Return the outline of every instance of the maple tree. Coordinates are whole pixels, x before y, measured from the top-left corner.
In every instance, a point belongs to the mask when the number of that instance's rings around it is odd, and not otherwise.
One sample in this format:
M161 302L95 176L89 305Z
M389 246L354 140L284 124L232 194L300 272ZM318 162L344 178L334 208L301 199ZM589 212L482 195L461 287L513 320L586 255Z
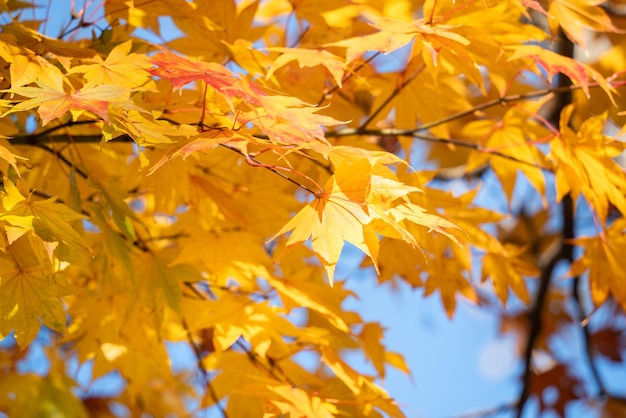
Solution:
M211 407L223 416L403 416L403 411L380 383L389 367L410 374L403 356L384 347L382 326L344 308L345 300L355 295L335 272L347 243L364 255L361 267L382 284L402 282L440 297L443 311L452 319L460 301L500 315L502 331L517 334L522 365L518 397L504 407L520 417L534 397L540 412L553 411L561 416L577 400L609 417L624 414L626 399L610 389L596 368L599 359L623 364L626 273L619 260L626 252L626 174L618 159L626 147L619 139L626 121L626 12L623 1L536 0L361 0L108 0L71 4L71 13L53 35L52 1L0 1L3 22L0 37L0 169L2 176L0 219L0 411L11 416L191 416ZM124 382L111 397L78 396L71 364L91 365L90 382L116 374ZM583 377L555 347L573 331L581 336L580 351L590 372ZM36 340L42 340L49 368L43 375L22 370ZM195 361L185 370L174 370L169 343L185 347ZM376 372L369 376L350 365L344 353L360 350ZM549 387L559 392L553 403L543 397Z

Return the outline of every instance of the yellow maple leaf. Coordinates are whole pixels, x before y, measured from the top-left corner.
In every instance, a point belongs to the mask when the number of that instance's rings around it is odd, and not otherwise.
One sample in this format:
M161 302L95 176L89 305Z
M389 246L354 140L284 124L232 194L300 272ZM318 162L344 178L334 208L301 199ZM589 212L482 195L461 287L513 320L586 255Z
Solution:
M25 347L35 338L41 326L40 321L50 328L60 332L64 332L66 321L66 314L60 299L61 292L55 281L47 254L42 242L33 239L32 235L21 237L11 244L0 257L0 275L1 279L0 290L2 297L0 301L0 330L1 338L5 337L10 330L14 329L16 340L20 347Z
M565 33L573 42L586 48L586 31L590 29L596 32L605 32L624 33L615 26L609 16L600 5L604 1L574 0L551 0L548 10L548 14L553 18L548 19L548 23L553 34L557 33L560 26Z
M142 89L148 89L146 84L150 79L150 75L147 70L151 65L149 58L145 55L130 53L132 46L132 41L128 40L112 49L104 61L97 55L95 64L85 64L72 67L68 74L78 73L82 73L87 81L83 88L87 88L102 85L119 85L133 90Z
M612 159L625 149L624 144L605 135L603 131L607 116L607 113L589 118L582 124L577 133L568 127L574 108L570 105L565 108L561 114L560 127L560 134L551 141L551 151L549 156L554 160L556 168L556 183L557 197L560 201L566 193L571 192L574 198L582 194L596 212L601 219L605 219L608 213L609 202L616 206L622 214L626 214L626 199L624 195L626 188L626 175L621 167Z
M268 50L282 53L273 62L265 78L270 79L275 71L293 61L297 61L300 68L307 67L315 67L320 65L326 68L331 75L338 86L342 88L342 80L344 73L344 63L341 58L325 50L321 49L286 48L273 47Z
M297 416L321 418L333 418L338 412L337 407L329 402L325 402L320 398L316 396L310 396L302 389L285 385L279 386L268 386L269 390L280 397L282 401L270 401L279 408L282 413L289 414L289 416Z
M463 36L452 31L453 27L444 25L437 25L423 20L417 20L413 22L406 22L398 19L388 18L375 18L372 26L379 30L374 33L331 43L327 46L338 46L347 48L346 61L351 62L360 57L369 51L375 51L389 53L403 47L416 39L420 40L418 52L422 47L430 58L429 62L436 67L437 56L443 47L456 54L466 56L465 48L470 42Z
M325 267L332 285L335 266L338 261L345 242L349 242L365 253L372 261L376 269L379 249L379 235L403 240L414 246L419 244L407 229L406 222L435 230L456 241L453 236L445 232L444 228L455 228L453 224L435 215L427 213L425 209L408 201L407 195L421 190L416 187L400 183L389 169L368 159L361 158L350 164L346 162L337 167L334 174L327 182L323 190L317 193L314 200L297 213L272 239L279 235L292 231L285 248L304 242L311 238L312 249ZM376 153L371 158L376 161Z
M594 237L586 237L578 238L573 242L584 249L584 253L572 264L569 274L573 276L580 275L589 270L589 288L595 306L599 306L604 303L609 295L613 296L622 307L626 309L626 271L622 265L624 254L626 254L626 225L623 218L616 221L607 229L606 234Z
M9 179L4 178L5 193L1 195L2 204L6 212L0 215L0 218L19 230L19 235L8 236L11 242L32 229L44 242L62 242L74 248L83 250L87 248L84 239L76 230L75 223L81 220L85 217L73 211L63 204L56 203L54 198L38 201L33 201L26 199Z
M316 195L314 200L297 213L272 239L289 231L293 231L286 244L286 248L296 244L302 243L311 238L313 251L321 260L328 274L332 286L335 266L338 261L345 241L354 245L372 258L376 256L369 250L378 246L378 239L372 231L363 228L371 219L366 206L365 201L369 187L369 173L371 167L369 162L364 160L351 166L343 166L336 170L334 175L327 182L325 188Z
M529 302L530 297L522 276L535 276L539 274L539 271L520 257L525 251L525 250L506 243L498 252L490 252L486 254L483 260L483 266L482 279L484 282L490 276L496 293L504 305L507 301L509 288L525 303Z
M426 280L424 284L424 295L427 296L438 290L445 311L449 318L452 318L456 307L456 300L457 294L463 295L467 299L473 302L477 302L478 298L474 289L468 279L470 265L467 259L461 254L464 249L454 246L450 246L446 243L442 241L438 241L435 245L435 254L432 261L427 266L428 272Z

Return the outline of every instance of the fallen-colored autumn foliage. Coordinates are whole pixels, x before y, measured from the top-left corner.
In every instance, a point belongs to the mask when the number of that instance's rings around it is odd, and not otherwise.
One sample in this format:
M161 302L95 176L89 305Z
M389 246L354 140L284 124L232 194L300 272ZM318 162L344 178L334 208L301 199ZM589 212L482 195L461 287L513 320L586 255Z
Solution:
M623 365L626 345L626 267L626 173L621 159L626 111L626 9L624 1L572 0L383 0L181 0L19 1L0 1L0 340L0 412L11 417L205 416L242 417L403 417L407 411L384 388L385 373L393 367L419 382L429 377L412 374L403 356L385 347L383 326L346 309L344 301L359 294L346 286L352 277L336 273L347 247L362 254L361 270L380 285L404 283L440 297L442 310L452 319L460 302L498 316L502 333L516 334L521 364L517 396L496 410L514 415L552 413L562 416L581 405L603 417L626 416L626 397L598 372L598 361ZM88 395L91 382L116 376L115 390L105 396ZM47 366L42 374L23 369L36 343ZM373 373L365 373L345 358L356 350L371 364ZM563 342L577 334L577 356L563 355ZM174 367L173 346L187 354L187 367ZM571 358L585 361L586 372L580 372ZM90 377L78 379L75 371L87 367ZM550 402L544 395L547 390L557 391Z

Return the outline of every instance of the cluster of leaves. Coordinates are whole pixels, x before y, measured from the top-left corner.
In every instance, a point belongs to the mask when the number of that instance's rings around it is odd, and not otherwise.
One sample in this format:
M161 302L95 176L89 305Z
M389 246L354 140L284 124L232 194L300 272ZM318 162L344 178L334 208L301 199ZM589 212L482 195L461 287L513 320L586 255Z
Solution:
M621 3L590 0L418 1L214 0L106 0L77 11L56 39L44 34L47 21L21 19L36 5L17 1L0 2L5 21L0 34L0 169L3 179L0 216L0 336L15 338L0 353L0 410L11 415L109 416L109 405L123 405L130 415L187 416L213 406L225 416L403 416L400 408L377 382L389 366L409 373L402 356L384 348L382 327L341 306L352 293L333 277L346 241L364 253L363 269L373 267L380 283L400 280L440 295L444 311L452 318L459 298L481 305L496 306L503 312L503 329L519 332L526 366L518 408L520 415L526 399L550 386L560 387L559 403L539 405L563 414L569 400L590 396L550 344L565 327L582 328L587 346L614 361L622 361L623 334L618 320L603 329L589 330L590 314L605 306L626 308L626 275L618 260L625 253L626 173L615 160L626 147L615 138L624 123L623 69L626 44ZM68 362L91 363L93 380L116 373L124 380L121 390L108 398L76 397ZM45 376L20 372L18 365L43 325L48 329L45 355L52 366ZM166 343L186 346L197 358L192 371L174 372ZM345 361L343 354L360 349L377 373L364 376ZM550 283L554 268L561 261L568 263L569 289ZM574 47L585 50L590 45L607 44L606 50L583 63L571 53ZM492 172L502 188L482 199L478 188ZM594 220L591 234L580 237L573 223ZM538 349L551 359L543 370L532 367ZM181 35L166 42L165 22ZM496 196L506 203L499 213L490 202ZM298 360L303 352L313 359L308 369ZM518 199L522 182L533 199ZM572 314L565 305L574 299L579 309ZM601 396L609 394L595 373ZM505 311L511 304L523 306L523 311ZM385 69L388 53L397 61Z

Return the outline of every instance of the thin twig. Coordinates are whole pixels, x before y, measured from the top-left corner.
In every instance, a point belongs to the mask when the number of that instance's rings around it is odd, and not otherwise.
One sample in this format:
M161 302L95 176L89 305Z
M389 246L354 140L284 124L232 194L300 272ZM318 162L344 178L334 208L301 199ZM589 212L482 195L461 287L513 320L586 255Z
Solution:
M366 119L361 125L359 129L365 129L369 123L371 123L402 90L408 85L426 68L423 63L416 71L404 80L401 84L397 86L391 94L380 105L374 112L366 118Z
M548 88L527 93L509 95L484 102L467 110L454 114L438 120L421 125L414 130L417 132L427 130L473 114L473 113L484 110L499 105L505 105L509 103L545 96L549 94L571 94L572 91L583 89L583 86L569 85L552 88ZM601 87L599 83L589 83L586 87L593 88L597 88ZM619 84L620 88L623 84Z
M196 366L200 372L202 379L202 383L206 388L207 392L224 418L228 418L228 415L224 407L221 403L218 395L213 386L207 370L204 366L202 360L202 355L199 348L193 339L187 322L185 318L182 318L182 325L185 330L188 342L194 353L196 360Z
M334 137L357 136L403 136L412 137L423 141L444 144L452 145L460 147L467 148L480 152L507 159L522 164L530 166L546 171L552 171L552 169L532 162L521 160L513 156L480 146L480 144L467 142L455 139L443 138L418 133L413 129L398 129L394 128L376 129L367 129L347 128L327 133L325 137L329 138Z
M295 180L283 173L279 171L279 167L275 167L264 164L252 156L248 155L241 151L233 147L229 146L225 144L219 144L223 147L230 150L235 152L245 157L247 161L253 162L252 166L256 166L264 168L279 176L313 195L317 195L320 191L316 192L307 186Z
M52 148L47 147L47 146L40 143L36 143L31 145L46 151L50 153L71 168L78 174L85 179L88 179L89 175L84 171L78 167L74 163Z
M347 81L360 70L368 64L374 59L382 53L377 52L366 60L358 65L357 67L342 78L342 84ZM318 102L316 106L318 107L322 105L332 94L340 88L338 84L329 89L329 90L324 92L322 96Z

